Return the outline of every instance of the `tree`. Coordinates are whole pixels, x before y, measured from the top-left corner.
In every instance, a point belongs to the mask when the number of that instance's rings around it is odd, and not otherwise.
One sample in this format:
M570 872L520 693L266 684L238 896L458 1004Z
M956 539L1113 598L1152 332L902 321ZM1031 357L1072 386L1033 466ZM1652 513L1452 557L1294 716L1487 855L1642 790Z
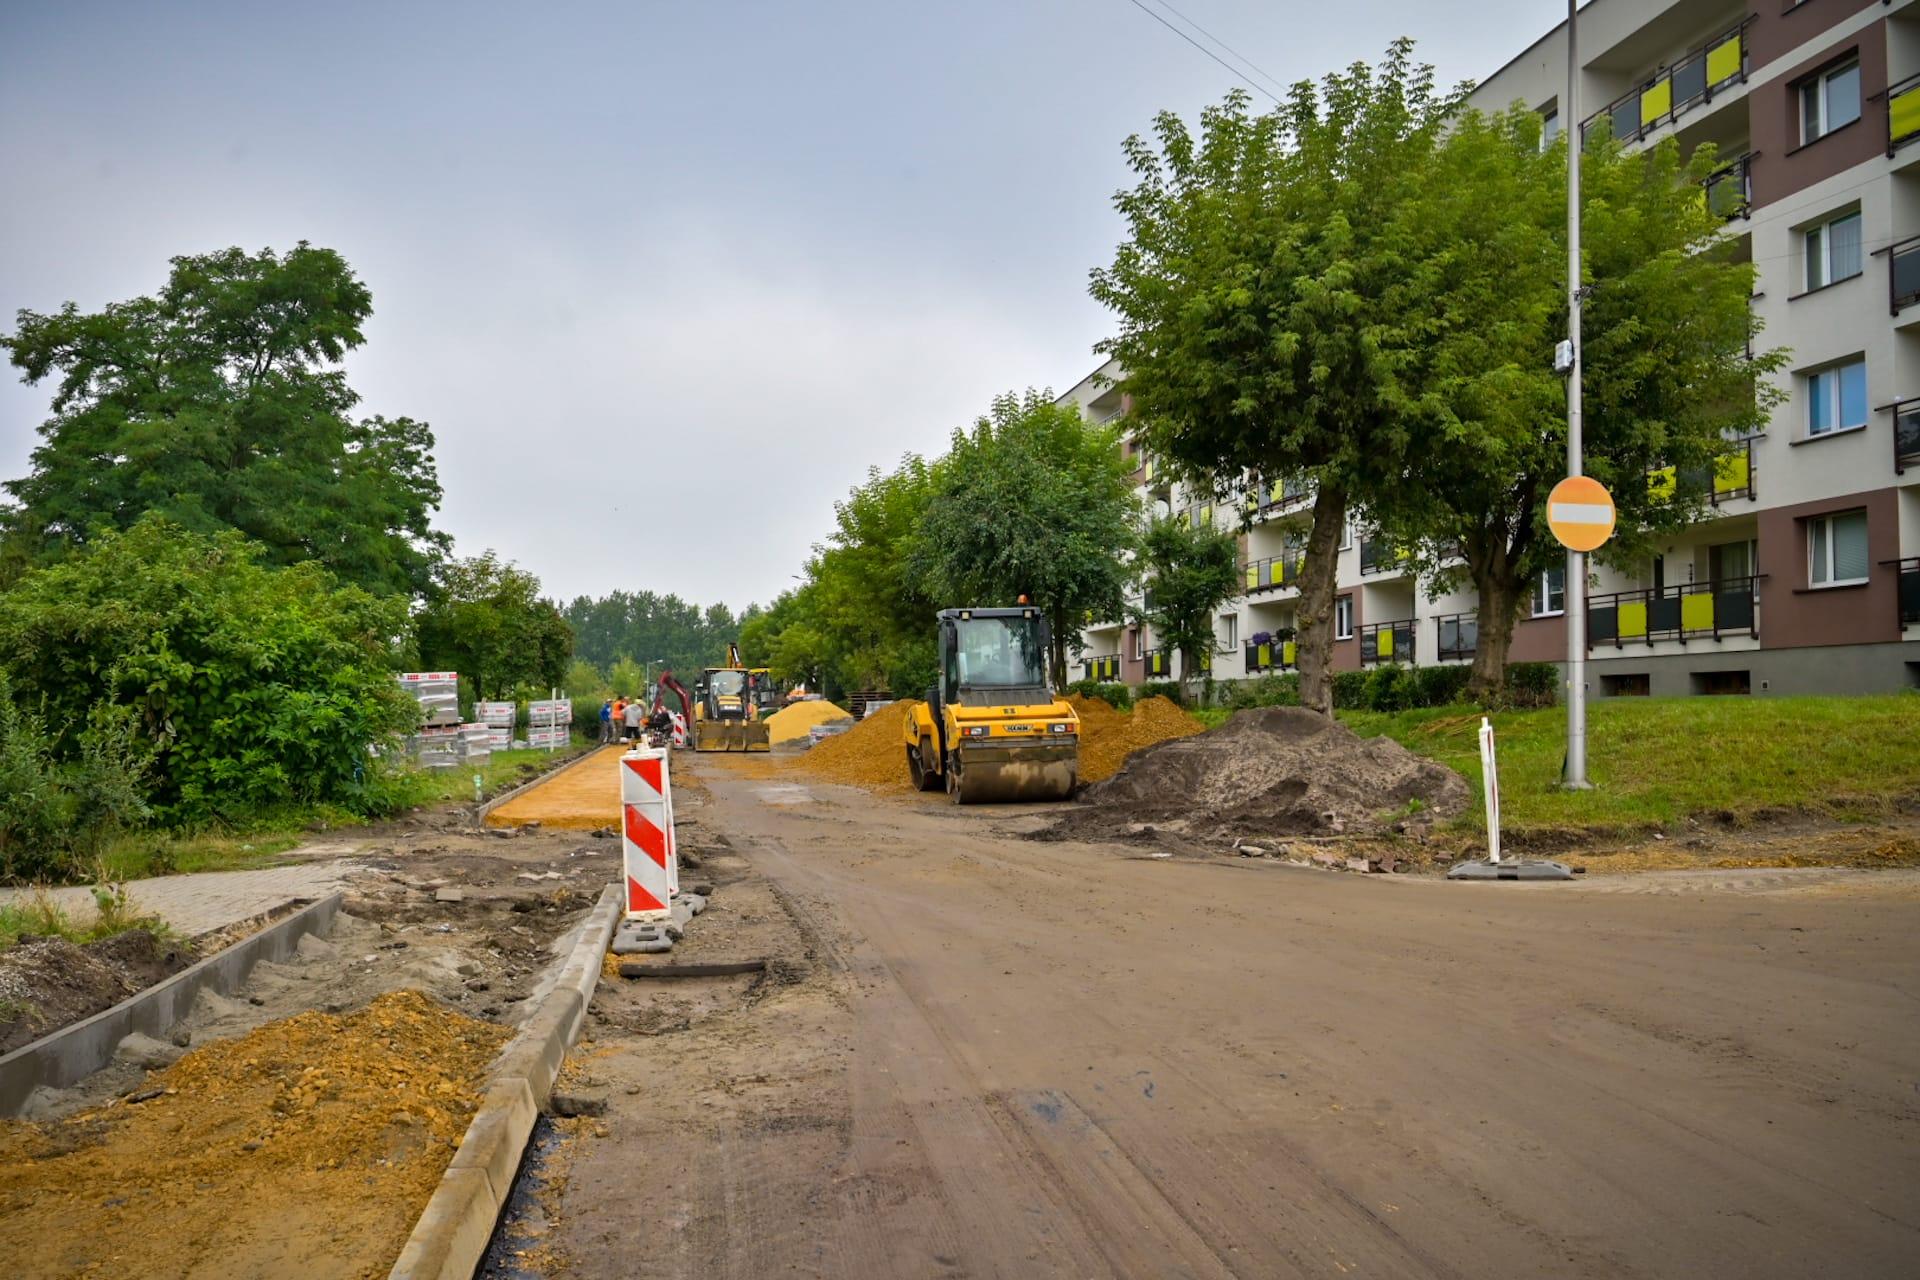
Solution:
M15 332L0 340L29 385L54 375L59 382L28 477L5 484L15 504L0 510L1 562L12 572L85 545L103 529L126 529L151 510L196 533L236 529L261 544L270 565L317 560L338 578L380 593L422 593L447 540L429 524L440 499L428 427L409 418L349 418L356 399L338 363L364 341L361 327L371 312L371 296L338 253L302 243L283 256L234 250L175 258L164 290L83 315L72 302L50 316L22 309Z
M1116 429L1087 423L1074 407L1055 405L1051 395L1030 389L1024 395L1002 394L969 431L956 431L914 547L914 563L950 602L1008 606L1023 594L1049 619L1052 637L1051 674L1056 687L1065 686L1068 651L1080 649L1080 622L1087 614L1116 619L1123 608L1138 509Z
M1301 81L1272 114L1254 115L1242 91L1203 112L1197 140L1177 114L1162 112L1154 121L1155 144L1129 137L1125 152L1139 184L1114 198L1129 230L1110 267L1092 272L1091 294L1117 314L1120 331L1098 349L1117 357L1149 447L1186 484L1229 496L1246 479L1307 478L1317 486L1296 611L1302 703L1331 714L1330 659L1338 545L1349 507L1399 483L1420 443L1407 429L1408 405L1419 393L1404 380L1426 339L1434 302L1411 283L1404 222L1395 215L1425 189L1433 145L1457 97L1434 94L1431 67L1412 64L1410 40L1399 40L1376 70L1359 63L1315 86Z
M394 678L394 662L409 625L404 601L344 585L314 562L279 570L262 563L262 550L233 531L198 535L151 514L123 533L103 532L55 563L31 569L0 598L0 668L9 672L15 703L45 727L48 758L59 764L85 762L105 731L132 736L155 816L174 826L237 820L284 805L336 804L367 814L380 806L369 749L416 723L418 711Z
M523 684L546 687L560 684L573 652L573 634L554 603L539 596L539 579L488 551L481 556L444 563L417 623L422 666L431 670L453 670L472 679L476 697L483 700L500 696Z
M1455 121L1436 155L1428 191L1398 212L1419 288L1433 300L1416 381L1425 392L1408 406L1405 427L1427 443L1414 474L1378 495L1371 515L1405 547L1436 594L1469 580L1478 595L1478 638L1469 692L1483 700L1500 695L1514 625L1539 574L1566 559L1545 525L1545 496L1566 471L1566 387L1544 356L1566 332L1565 141L1541 151L1537 114L1520 105L1494 117L1467 112ZM1747 353L1759 324L1749 311L1755 268L1734 256L1720 216L1707 206L1702 184L1717 164L1711 144L1684 160L1670 139L1632 156L1610 141L1592 144L1583 157L1584 470L1609 487L1619 513L1619 532L1604 553L1615 564L1642 562L1656 541L1704 513L1713 473L1736 439L1762 429L1778 393L1755 384L1782 363L1780 352ZM1661 468L1705 482L1664 487L1648 481Z
M577 597L568 606L564 614L576 637L577 653L604 669L622 657L657 668L661 664L679 671L695 670L722 661L727 642L736 638L741 623L723 603L703 608L674 596L644 590L637 592L613 591L603 598Z
M1207 526L1195 527L1178 518L1153 521L1143 539L1142 558L1149 603L1138 612L1142 621L1151 625L1161 646L1175 649L1180 657L1180 683L1184 702L1188 683L1202 671L1211 682L1211 659L1216 646L1213 611L1237 594L1241 584L1237 541L1230 533Z

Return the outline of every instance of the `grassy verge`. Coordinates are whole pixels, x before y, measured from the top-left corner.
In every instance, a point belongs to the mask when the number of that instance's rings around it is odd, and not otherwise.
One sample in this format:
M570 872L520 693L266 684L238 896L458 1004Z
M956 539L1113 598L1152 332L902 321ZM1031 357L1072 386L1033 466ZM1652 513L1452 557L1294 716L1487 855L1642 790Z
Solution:
M1589 773L1597 788L1579 794L1557 788L1565 744L1564 708L1494 713L1504 828L1514 831L1629 831L1671 827L1690 816L1705 815L1733 823L1780 811L1815 813L1844 820L1883 816L1899 800L1920 790L1920 700L1909 694L1866 697L1620 699L1597 701L1589 706ZM1478 788L1478 712L1466 707L1396 713L1342 713L1341 719L1362 735L1384 734L1455 769ZM1477 803L1455 824L1479 830L1485 821Z
M575 746L549 752L543 749L495 751L481 769L466 767L429 772L423 775L421 804L472 803L475 799L474 774L481 774L481 799L490 798L538 774L597 748L597 743L576 742Z
M94 889L96 912L86 925L77 925L66 911L48 895L37 892L17 902L0 903L0 951L12 948L23 936L60 937L79 945L108 938L135 928L146 928L163 937L172 935L169 927L157 918L132 913L125 890L117 886L105 886Z

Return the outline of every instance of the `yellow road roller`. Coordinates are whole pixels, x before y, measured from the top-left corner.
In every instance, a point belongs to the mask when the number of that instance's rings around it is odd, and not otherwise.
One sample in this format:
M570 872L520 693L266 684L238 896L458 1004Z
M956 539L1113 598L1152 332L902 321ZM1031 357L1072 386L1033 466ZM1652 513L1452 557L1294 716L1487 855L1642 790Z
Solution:
M920 791L944 789L959 804L1066 800L1077 781L1080 725L1073 708L1051 692L1047 676L1049 639L1047 623L1035 607L947 609L937 613L940 681L905 721L905 752L910 778Z

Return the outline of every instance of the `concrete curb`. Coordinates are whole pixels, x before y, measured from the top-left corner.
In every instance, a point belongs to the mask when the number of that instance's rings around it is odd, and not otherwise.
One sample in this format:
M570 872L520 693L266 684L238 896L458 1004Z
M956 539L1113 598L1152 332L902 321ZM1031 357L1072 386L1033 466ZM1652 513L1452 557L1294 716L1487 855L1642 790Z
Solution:
M572 935L572 942L553 971L555 980L535 1010L496 1059L483 1099L440 1183L417 1222L389 1276L389 1280L469 1280L483 1258L501 1210L505 1204L539 1111L547 1105L556 1075L579 1032L601 971L602 959L623 909L620 885L609 885Z
M70 1086L108 1064L119 1041L134 1031L162 1039L189 1011L202 989L228 996L242 984L260 960L283 961L293 954L301 936L329 933L345 896L337 891L118 1004L21 1047L0 1058L0 1116L16 1116L36 1088Z
M607 744L596 744L577 756L554 768L548 770L484 802L475 813L475 825L484 827L486 818L494 809L527 791L548 781L594 758Z

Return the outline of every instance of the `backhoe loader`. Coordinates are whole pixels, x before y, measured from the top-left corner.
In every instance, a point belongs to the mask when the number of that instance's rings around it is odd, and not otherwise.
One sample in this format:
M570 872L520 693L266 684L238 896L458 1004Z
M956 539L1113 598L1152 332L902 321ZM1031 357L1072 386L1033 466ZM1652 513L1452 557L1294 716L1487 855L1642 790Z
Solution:
M1071 706L1053 695L1047 680L1048 624L1036 608L952 608L937 613L940 681L905 720L905 750L910 779L922 792L944 788L956 803L1062 800L1070 795L1077 778L1080 725Z
M755 696L761 676L748 670L740 660L737 645L729 644L727 666L705 668L699 688L693 730L693 745L697 752L728 751L770 751L769 725L759 719Z

